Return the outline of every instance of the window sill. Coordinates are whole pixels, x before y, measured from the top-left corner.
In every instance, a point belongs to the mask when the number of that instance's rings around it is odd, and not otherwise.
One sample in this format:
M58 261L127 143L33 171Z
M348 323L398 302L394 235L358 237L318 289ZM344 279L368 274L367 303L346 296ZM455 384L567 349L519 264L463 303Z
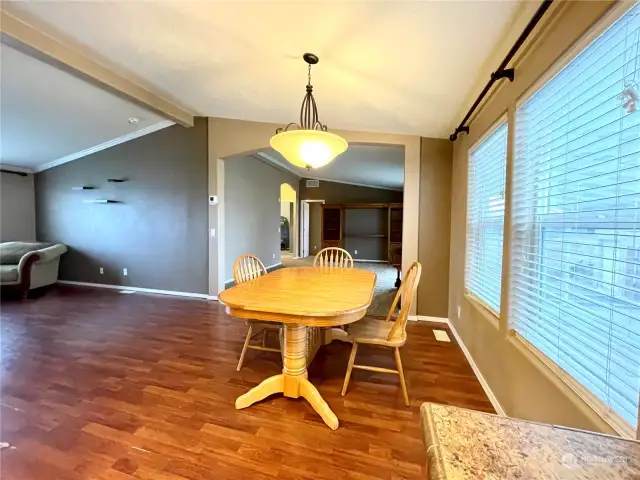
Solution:
M515 331L511 330L507 340L524 355L533 364L549 378L560 386L567 387L580 399L571 400L579 409L589 417L595 416L624 438L631 439L636 439L636 432L634 428L602 403L599 399L567 374L551 360Z

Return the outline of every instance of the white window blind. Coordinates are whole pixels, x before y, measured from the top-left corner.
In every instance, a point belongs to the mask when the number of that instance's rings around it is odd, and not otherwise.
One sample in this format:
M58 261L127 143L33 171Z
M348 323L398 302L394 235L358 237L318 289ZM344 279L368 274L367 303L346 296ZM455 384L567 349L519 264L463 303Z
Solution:
M606 418L615 424L635 429L637 424L640 377L640 110L634 102L640 92L639 49L640 10L637 5L584 50L519 108L516 117L516 149L514 165L510 291L510 321L517 332L560 368L560 373L575 384L579 392L586 392L586 399Z
M507 133L506 121L488 135L469 155L468 180L467 234L465 278L465 288L498 314L500 309L503 243Z

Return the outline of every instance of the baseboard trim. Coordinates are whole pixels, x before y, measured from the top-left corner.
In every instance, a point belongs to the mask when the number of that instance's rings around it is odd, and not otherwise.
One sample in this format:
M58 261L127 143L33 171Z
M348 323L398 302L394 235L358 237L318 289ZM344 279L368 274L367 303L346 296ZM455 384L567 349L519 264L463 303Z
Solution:
M269 272L277 267L279 267L283 265L282 262L281 262L268 266L266 266L265 269ZM225 280L225 289L227 284L235 282L235 280L236 279L233 278ZM216 299L217 301L217 296Z
M417 316L409 316L409 320L437 323L444 323L448 326L475 374L484 391L493 407L499 416L506 416L505 412L492 391L479 369L457 331L451 322L449 318L441 317L436 317L416 315Z
M157 294L190 298L194 298L218 301L218 296L212 296L205 294L198 293L173 291L135 287L119 285L104 284L85 282L58 280L57 283L70 285L119 290L130 291L144 293Z
M414 316L409 316L408 319L414 321L421 321L437 323L444 323L448 324L450 323L448 318L444 317L423 316L421 315L412 315Z
M388 263L388 261L384 260L377 260L359 259L353 259L354 262L373 263Z

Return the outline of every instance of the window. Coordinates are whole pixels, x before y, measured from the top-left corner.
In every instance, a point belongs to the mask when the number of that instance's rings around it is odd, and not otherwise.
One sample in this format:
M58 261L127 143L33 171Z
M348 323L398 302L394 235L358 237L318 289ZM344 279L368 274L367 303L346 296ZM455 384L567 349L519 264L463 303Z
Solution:
M561 374L609 421L624 428L637 425L640 378L640 110L640 50L640 7L635 6L518 108L516 115L516 136L513 190L509 318L515 331L558 367Z
M488 135L470 154L468 180L467 234L465 285L466 290L478 298L497 314L500 308L503 244L507 134L507 126L505 121Z

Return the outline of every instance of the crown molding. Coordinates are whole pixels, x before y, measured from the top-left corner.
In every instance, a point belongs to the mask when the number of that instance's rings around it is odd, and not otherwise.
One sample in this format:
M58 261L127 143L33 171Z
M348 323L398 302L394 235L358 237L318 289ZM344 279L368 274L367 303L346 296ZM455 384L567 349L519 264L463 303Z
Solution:
M72 161L106 149L129 141L168 127L174 125L174 122L169 120L165 120L114 139L78 152L52 161L46 163L34 168L35 173L40 172Z
M355 182L345 181L316 176L305 176L301 179L309 179L318 180L326 182L336 183L367 188L401 192L405 189L401 188L395 188L366 184Z
M22 173L32 174L35 173L33 169L25 167L21 167L13 165L0 162L0 168L4 169L11 170Z

